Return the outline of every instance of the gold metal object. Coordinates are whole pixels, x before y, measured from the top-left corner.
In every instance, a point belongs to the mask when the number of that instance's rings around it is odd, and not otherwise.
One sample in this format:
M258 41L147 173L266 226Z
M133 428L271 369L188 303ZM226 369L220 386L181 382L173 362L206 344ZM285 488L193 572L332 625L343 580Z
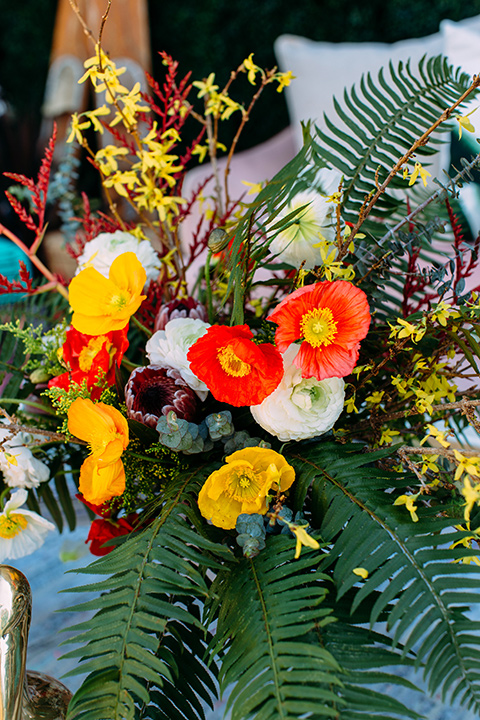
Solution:
M61 683L45 674L25 670L28 638L31 614L31 590L26 578L19 570L7 565L0 565L0 720L64 720L72 693Z

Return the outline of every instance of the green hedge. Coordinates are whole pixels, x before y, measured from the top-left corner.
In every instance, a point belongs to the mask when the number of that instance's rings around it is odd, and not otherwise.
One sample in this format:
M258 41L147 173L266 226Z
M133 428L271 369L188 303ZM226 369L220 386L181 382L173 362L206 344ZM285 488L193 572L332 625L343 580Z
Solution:
M273 42L278 35L287 32L303 35L317 40L346 41L380 40L389 42L436 32L442 19L447 17L456 20L480 13L480 0L461 3L456 0L434 0L434 8L431 0L372 0L368 3L360 3L356 0L245 0L238 2L227 0L149 0L154 73L158 78L162 70L156 51L165 50L178 59L184 72L193 68L196 77L202 77L214 70L223 78L250 53L254 51L256 62L264 67L274 65ZM31 115L37 118L43 95L57 0L0 0L0 88L19 116ZM267 99L260 104L248 133L248 145L255 145L286 126L288 119L283 98L275 92L270 92Z

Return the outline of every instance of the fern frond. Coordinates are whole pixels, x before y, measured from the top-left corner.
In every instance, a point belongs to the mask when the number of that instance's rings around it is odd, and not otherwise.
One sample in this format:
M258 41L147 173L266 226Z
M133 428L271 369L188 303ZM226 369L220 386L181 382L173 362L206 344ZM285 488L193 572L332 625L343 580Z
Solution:
M393 506L397 487L405 486L405 478L375 467L374 463L383 453L361 453L357 446L320 445L305 448L295 461L308 469L308 477L303 486L311 481L312 505L312 518L319 523L322 537L333 545L323 568L332 567L339 600L347 591L356 590L352 609L381 589L372 605L369 622L374 623L388 607L388 626L396 643L402 640L406 652L414 647L418 663L424 663L424 671L431 693L441 689L444 696L449 691L464 704L480 709L480 660L474 650L480 639L480 622L468 619L462 609L466 604L478 602L479 570L473 565L457 564L460 559L475 552L450 547L465 536L464 532L454 529L455 519L439 516L433 507L419 511L419 522L413 523L405 511ZM362 566L370 575L360 585L353 570Z
M99 597L72 608L97 611L92 619L73 628L76 634L70 641L83 646L67 653L66 657L79 657L79 666L69 674L89 672L89 676L73 698L69 710L69 720L132 720L138 716L148 717L147 709L152 703L171 720L203 718L203 710L198 701L199 695L210 705L215 686L214 677L215 667L207 668L200 659L204 653L205 633L194 604L208 596L209 590L205 574L207 567L217 569L221 567L218 558L231 558L229 551L196 533L188 519L191 485L197 486L190 476L183 479L183 487L164 507L158 518L142 533L132 536L122 545L81 572L109 576L103 580L74 590L100 593Z
M438 56L420 61L417 75L411 67L400 62L397 68L391 62L387 73L381 69L376 82L370 74L363 76L358 88L345 90L343 100L345 108L336 100L335 107L337 119L325 118L326 130L316 129L316 150L319 156L341 171L344 176L342 208L342 215L345 220L355 221L365 198L381 184L397 161L438 118L446 107L454 103L471 84L467 75L449 65L445 58ZM390 213L400 201L387 192L380 198L375 207L375 215L380 216L386 212ZM417 155L428 155L437 151L441 138L437 133L429 139L430 144L418 149ZM404 186L405 182L393 181L392 187Z
M326 577L315 568L318 563L318 553L304 553L298 561L293 559L294 544L292 538L269 537L266 549L253 559L244 559L231 572L220 575L211 589L217 593L220 605L217 632L211 652L222 652L222 663L219 677L223 691L234 682L227 706L231 708L232 720L292 720L299 717L337 717L339 700L338 694L340 667L331 654L321 646L310 644L308 634L316 627L323 628L333 620L330 609L323 604L327 591L325 584Z

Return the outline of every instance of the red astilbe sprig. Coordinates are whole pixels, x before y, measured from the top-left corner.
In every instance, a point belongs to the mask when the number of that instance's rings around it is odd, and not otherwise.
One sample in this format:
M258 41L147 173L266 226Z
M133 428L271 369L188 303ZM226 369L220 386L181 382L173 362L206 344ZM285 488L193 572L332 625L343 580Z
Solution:
M127 223L124 222L120 223L117 218L113 218L100 211L96 213L92 213L89 199L85 192L81 193L83 205L83 215L71 218L80 223L81 229L76 232L75 243L67 245L67 251L73 258L77 259L83 252L85 245L102 233L112 233L118 230L124 230L129 231L135 227L135 222Z
M459 281L465 280L473 274L477 269L480 245L480 234L475 240L473 249L469 248L466 244L462 227L459 218L454 212L448 199L445 202L450 222L454 236L455 268L455 272L453 282L453 298L456 303L458 300L457 289ZM466 250L470 250L469 258L466 260ZM480 284L473 289L478 291Z
M190 82L191 72L187 73L177 85L178 61L174 61L168 53L163 51L159 53L167 69L164 81L161 86L150 74L146 74L147 80L157 100L149 96L145 96L145 100L149 103L153 113L157 116L160 121L159 132L162 133L173 127L178 131L182 128L191 112L191 108L186 101L192 87Z
M40 243L44 233L45 214L50 175L57 132L56 124L54 124L53 133L47 145L39 170L36 183L31 179L21 174L5 172L4 175L20 183L30 191L31 195L31 201L37 217L37 221L35 221L32 215L28 214L21 204L10 192L6 191L6 195L12 207L19 217L26 225L29 229L36 233L36 239L32 251L36 250Z
M6 195L12 207L26 227L35 233L35 239L30 248L16 235L0 223L0 234L6 237L19 247L37 269L47 280L46 284L34 289L24 273L22 281L25 282L25 287L18 291L33 294L50 290L55 290L68 299L68 293L66 289L64 280L50 271L37 255L38 249L43 239L46 230L45 217L47 196L56 137L56 124L54 124L53 133L46 149L44 158L42 159L36 183L31 179L16 173L4 173L4 175L20 183L30 191L32 203L37 219L33 218L10 192L6 191ZM23 270L19 272L21 279Z
M10 280L0 273L0 295L11 293L33 294L35 292L33 286L33 280L30 276L24 261L19 261L19 274L20 280Z

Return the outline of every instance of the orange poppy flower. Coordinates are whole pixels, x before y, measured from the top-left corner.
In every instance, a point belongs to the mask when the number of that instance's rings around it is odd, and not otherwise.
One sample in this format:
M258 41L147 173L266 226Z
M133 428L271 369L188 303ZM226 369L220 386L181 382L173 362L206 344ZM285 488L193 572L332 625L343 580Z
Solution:
M370 322L369 306L364 292L350 283L338 280L331 282L322 282L302 287L285 298L270 315L268 319L278 324L275 339L280 352L284 352L292 343L301 341L300 349L294 361L296 366L302 369L302 376L306 378L311 377L321 380L332 377L343 377L351 373L357 361L360 342L367 334Z
M125 474L121 456L129 443L128 426L127 421L119 411L109 405L102 403L95 404L89 399L77 398L70 407L68 413L68 428L71 434L89 443L91 455L85 460L80 470L80 479L79 490L88 502L96 505L100 505L114 497L122 494L125 488Z
M73 327L79 331L88 335L101 335L124 328L128 323L130 318L137 310L146 296L141 294L146 281L146 274L144 269L133 252L127 252L117 257L111 265L108 279L92 267L87 267L72 279L69 288L69 301L73 311L72 322Z
M257 344L253 343L253 333L247 325L229 327L229 326L214 325L190 347L187 356L192 373L206 384L212 394L218 401L228 403L236 407L260 404L279 384L283 375L283 363L281 355L275 347L269 343Z

